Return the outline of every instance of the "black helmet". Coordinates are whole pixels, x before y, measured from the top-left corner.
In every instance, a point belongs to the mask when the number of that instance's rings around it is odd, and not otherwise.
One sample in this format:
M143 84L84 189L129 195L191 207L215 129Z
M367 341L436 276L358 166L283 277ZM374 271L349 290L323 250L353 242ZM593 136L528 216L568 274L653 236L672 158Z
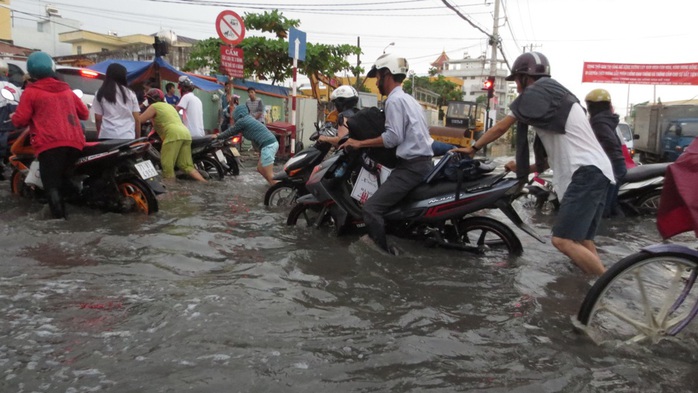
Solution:
M532 76L546 76L550 77L550 65L547 58L542 54L538 52L527 52L519 56L516 60L515 60L511 70L511 74L504 79L508 81L513 81L518 73Z

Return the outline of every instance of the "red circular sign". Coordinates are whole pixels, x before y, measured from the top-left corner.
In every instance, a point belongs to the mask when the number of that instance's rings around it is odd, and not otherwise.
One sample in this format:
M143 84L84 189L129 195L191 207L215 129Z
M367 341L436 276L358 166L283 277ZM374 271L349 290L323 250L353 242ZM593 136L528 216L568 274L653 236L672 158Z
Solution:
M239 44L244 39L245 33L245 27L242 18L236 13L229 10L224 10L216 17L216 30L221 40L228 44L233 45Z

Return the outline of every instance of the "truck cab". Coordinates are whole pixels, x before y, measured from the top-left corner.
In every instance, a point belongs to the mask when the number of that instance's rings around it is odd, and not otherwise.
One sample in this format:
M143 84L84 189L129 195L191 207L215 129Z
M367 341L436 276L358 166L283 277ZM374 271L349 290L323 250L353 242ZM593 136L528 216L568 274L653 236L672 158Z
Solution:
M698 118L682 118L678 119L674 119L669 122L663 136L662 143L664 156L662 160L669 162L675 161L679 156L698 135Z

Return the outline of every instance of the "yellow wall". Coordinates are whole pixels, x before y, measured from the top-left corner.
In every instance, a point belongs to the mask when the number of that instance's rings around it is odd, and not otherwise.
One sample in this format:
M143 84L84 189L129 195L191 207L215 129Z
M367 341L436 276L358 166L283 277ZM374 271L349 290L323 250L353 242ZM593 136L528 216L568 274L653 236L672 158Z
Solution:
M11 21L11 14L10 9L2 6L10 7L10 0L0 0L0 40L12 41L12 33L11 28L12 24Z

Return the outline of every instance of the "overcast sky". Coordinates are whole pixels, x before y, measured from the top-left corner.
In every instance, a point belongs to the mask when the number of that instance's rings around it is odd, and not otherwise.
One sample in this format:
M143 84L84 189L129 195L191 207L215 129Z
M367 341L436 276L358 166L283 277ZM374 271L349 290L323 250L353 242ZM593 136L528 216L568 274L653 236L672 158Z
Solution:
M114 31L122 35L141 33L151 34L162 29L173 29L176 34L199 39L216 36L215 21L216 15L227 8L241 14L258 13L277 8L288 18L301 20L299 29L307 33L307 42L331 44L355 44L361 36L362 64L366 70L391 42L395 43L387 51L406 57L418 75L425 75L431 63L445 50L451 59L462 58L465 53L475 58L488 50L486 34L473 27L446 6L442 0L285 0L271 0L263 2L256 0L225 1L209 0L121 0L115 1L69 0L44 1L36 0L12 0L11 8L20 11L43 15L45 4L52 4L59 9L63 17L81 20L83 29L104 33ZM498 25L506 59L511 64L525 46L544 53L551 61L553 77L569 88L582 100L589 90L600 87L610 90L617 112L624 115L628 104L654 100L655 90L654 86L581 83L583 62L607 62L653 64L698 62L698 54L695 49L695 0L665 0L658 2L631 0L502 0ZM487 34L493 31L494 0L447 0ZM698 98L698 86L656 86L656 96L664 101Z

